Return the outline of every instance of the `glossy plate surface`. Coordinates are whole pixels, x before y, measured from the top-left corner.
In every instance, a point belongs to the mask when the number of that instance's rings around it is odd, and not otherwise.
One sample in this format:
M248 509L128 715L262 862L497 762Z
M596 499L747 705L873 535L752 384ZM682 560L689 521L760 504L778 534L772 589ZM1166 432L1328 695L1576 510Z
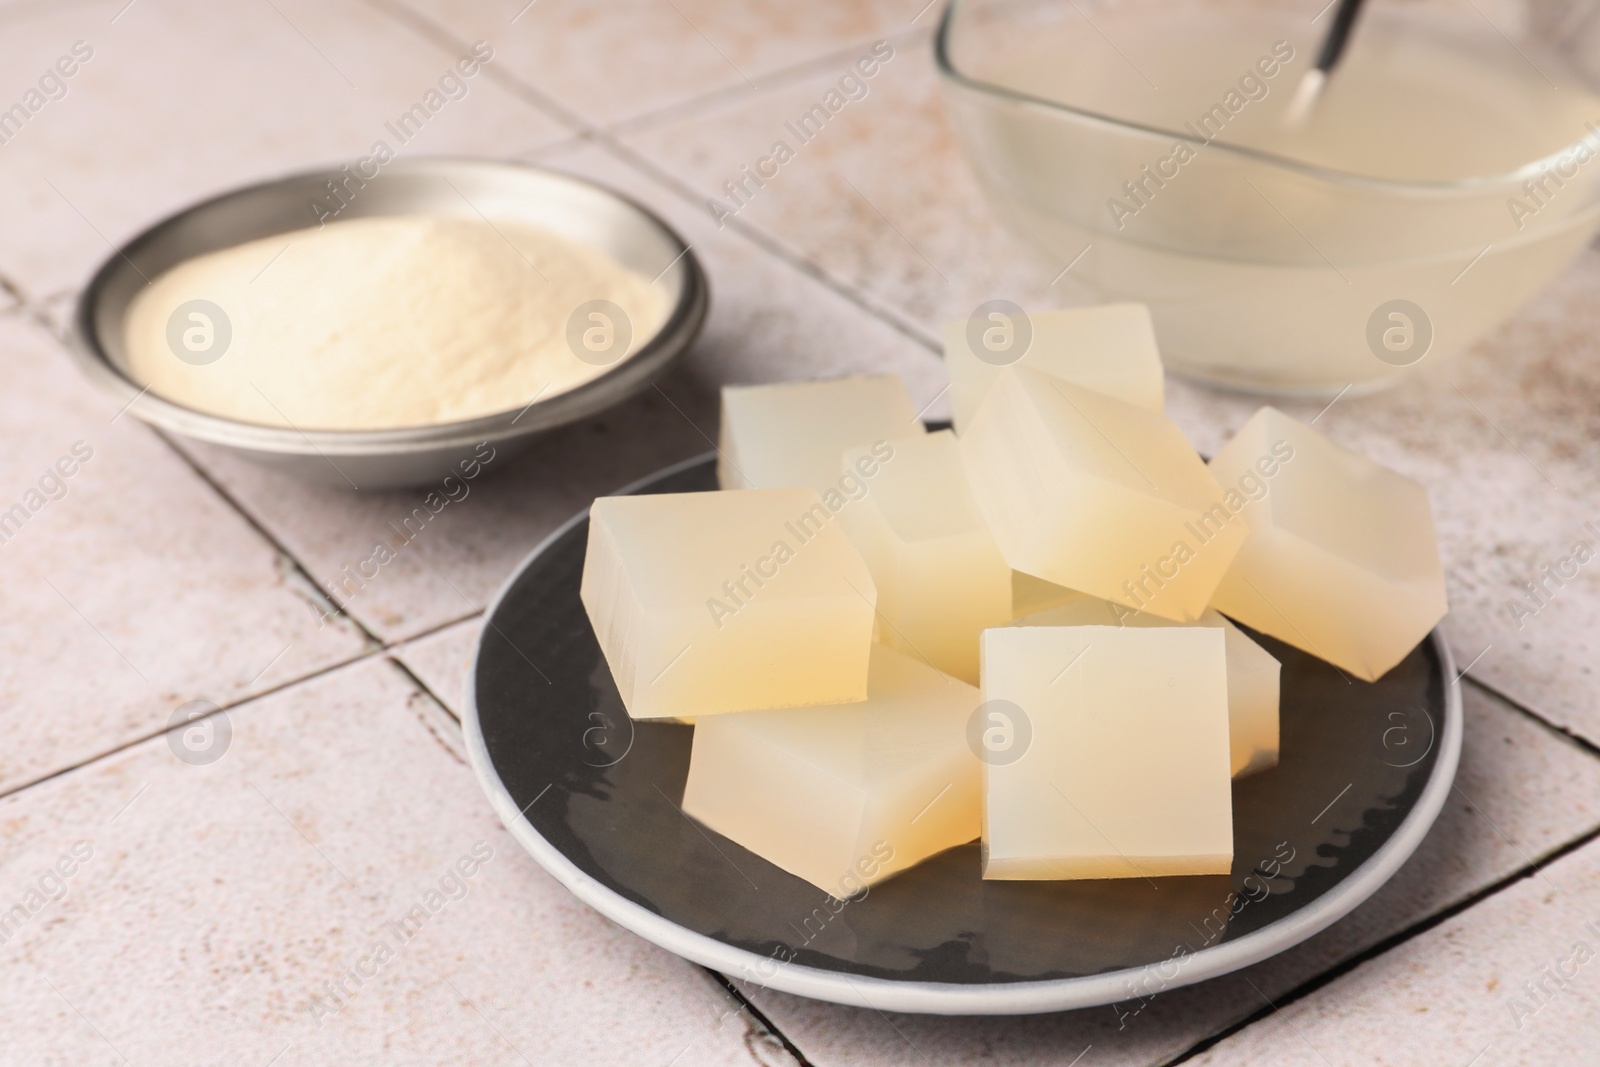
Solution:
M1455 774L1463 732L1460 698L1448 650L1437 632L1377 684L1345 679L1335 668L1271 639L1257 637L1282 663L1282 763L1234 784L1235 865L1231 876L1067 882L984 882L976 843L953 849L847 902L836 901L680 813L693 727L629 720L578 597L588 520L583 514L555 533L524 562L491 606L470 676L465 729L475 769L500 817L539 863L589 905L654 943L746 982L807 996L887 1010L959 1014L1040 1012L1114 1003L1233 971L1303 941L1366 899L1410 856L1436 817ZM626 492L679 492L715 489L714 463L709 455L660 473Z

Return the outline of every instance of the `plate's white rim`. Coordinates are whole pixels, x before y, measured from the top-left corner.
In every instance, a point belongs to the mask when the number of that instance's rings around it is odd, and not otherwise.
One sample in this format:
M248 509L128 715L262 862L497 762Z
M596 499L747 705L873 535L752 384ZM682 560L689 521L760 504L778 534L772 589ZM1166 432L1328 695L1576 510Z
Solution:
M1177 964L1168 961L1075 978L1001 984L918 982L859 976L773 960L689 930L629 900L582 871L531 826L496 773L481 732L474 688L482 637L474 649L466 685L462 726L472 767L503 824L540 865L583 902L630 931L678 955L751 985L837 1003L888 1011L959 1015L1029 1014L1103 1006L1175 988L1223 975L1273 956L1323 930L1362 903L1398 871L1422 841L1444 805L1457 771L1464 729L1460 687L1451 652L1438 627L1431 635L1445 679L1445 714L1438 761L1415 806L1387 842L1359 868L1311 904L1258 931L1187 955ZM523 571L555 542L587 517L587 511L575 515L531 550L497 592L483 616L489 620ZM711 452L663 469L618 491L619 496L707 461Z

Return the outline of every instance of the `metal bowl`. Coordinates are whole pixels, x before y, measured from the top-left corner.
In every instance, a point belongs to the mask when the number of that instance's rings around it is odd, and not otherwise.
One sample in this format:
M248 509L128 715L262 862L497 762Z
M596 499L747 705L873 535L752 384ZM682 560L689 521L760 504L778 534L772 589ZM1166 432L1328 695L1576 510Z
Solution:
M364 490L437 482L488 441L502 457L523 450L542 433L602 411L645 388L687 349L701 328L710 301L706 277L688 245L658 217L632 200L579 178L512 163L447 159L393 161L357 189L348 169L304 172L220 195L159 222L116 251L98 268L79 300L73 317L72 348L83 371L121 408L148 423L174 434L224 447L241 456L320 483ZM661 327L609 370L578 387L522 407L462 421L388 430L301 430L249 423L192 409L156 396L130 374L124 342L125 317L136 294L150 280L183 260L255 239L317 225L317 205L332 205L329 182L356 189L337 218L417 214L523 222L590 245L666 287L671 309Z

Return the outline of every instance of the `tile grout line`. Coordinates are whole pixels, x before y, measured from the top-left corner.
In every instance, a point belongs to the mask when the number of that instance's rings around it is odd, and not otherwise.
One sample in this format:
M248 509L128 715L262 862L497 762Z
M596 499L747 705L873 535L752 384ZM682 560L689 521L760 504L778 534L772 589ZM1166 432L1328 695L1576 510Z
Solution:
M1173 1058L1163 1061L1159 1067L1173 1067L1189 1061L1238 1033L1317 991L1363 965L1464 913L1520 882L1532 878L1544 868L1600 838L1600 823L1498 880L1383 939L1304 981L1276 999L1275 1004L1264 1007L1216 1033L1197 1042Z
M777 238L735 217L725 220L726 226L774 258L833 292L850 304L893 329L937 358L941 352L941 345L915 322L838 278L816 263L782 244ZM705 198L627 143L606 137L602 131L595 139L616 157L682 200L698 208L703 208Z
M698 967L704 972L748 1013L758 1023L781 1043L784 1048L800 1067L815 1067L794 1042L775 1025L770 1018L736 987L728 977L720 972L702 965L693 965Z
M10 295L14 302L12 306L6 309L6 313L16 312L30 307L29 301L19 286L4 274L0 274L0 291Z
M469 49L469 43L458 37L450 30L398 0L361 0L365 4L404 26L413 33L454 54L459 54ZM502 75L497 81L510 81L511 85L519 89L518 93L546 114L577 133L587 134L598 129L592 123L554 98L532 87ZM481 68L485 75L498 74L498 68L489 65Z
M610 134L621 136L641 132L710 110L725 102L731 103L796 84L839 63L859 57L862 49L882 40L898 45L932 33L928 30L913 28L866 39L858 39L843 47L780 67L758 76L762 81L752 90L749 86L734 84L707 91L653 110L648 110L596 127Z
M340 615L358 629L371 647L361 658L383 655L420 691L435 702L452 720L459 721L444 699L391 652L467 620L483 615L483 609L478 609L397 641L387 642L354 615L347 607L322 594L338 608ZM162 431L154 430L158 435L234 510L294 568L315 589L322 593L307 565L303 563L226 489ZM285 689L308 679L302 678L287 683L281 688Z
M1533 876L1550 863L1580 848L1600 836L1599 825L1552 850L1539 860L1521 868L1432 915L1426 917L1302 982L1278 1001L1279 1008L1306 996L1362 964L1462 913L1517 882ZM1472 676L1463 675L1463 680L1538 726L1589 755L1600 756L1600 749L1583 737L1552 722L1495 688ZM1259 1010L1219 1032L1196 1043L1177 1057L1163 1062L1162 1067L1176 1067L1274 1013L1271 1008Z
M460 718L433 688L420 678L412 668L397 656L392 654L390 649L385 649L384 653L388 661L422 693L434 702L438 707L459 729L461 724Z
M485 66L483 74L579 133L579 138L598 145L670 194L701 210L705 198L612 133L612 128L595 125L543 91L498 68ZM767 234L736 218L724 220L725 225L776 259L828 289L862 311L937 356L941 346L917 324L887 305L882 305ZM459 51L464 44L448 29L403 5L396 5L390 0L363 0L435 43Z
M367 649L351 657L320 667L305 675L242 697L218 708L208 714L178 725L186 728L194 722L203 721L219 714L235 710L385 654L387 650L381 647ZM0 791L0 803L53 780L86 768L171 732L179 726L164 726L149 733L136 737L103 751L52 771L37 778Z
M445 722L454 727L455 735L461 746L461 751L454 750L434 725L429 723L421 713L417 716L422 726L452 758L465 767L470 768L470 759L465 751L466 744L460 720L456 715L431 687L426 684L410 667L394 655L387 655L386 659L389 665L395 669L414 687L414 691L421 694L425 700L432 703L436 713L442 713Z
M82 291L82 287L69 285L37 296L30 295L23 285L4 272L0 272L0 291L10 295L14 302L12 307L5 309L6 314L24 311L40 325L53 338L62 339L65 335L58 332L47 316L46 308L52 301L68 296L75 296ZM68 314L63 324L70 334L72 323L72 316ZM0 25L3 25L5 8L0 7ZM96 0L84 0L87 4Z
M484 613L480 608L392 642L383 639L345 607L323 591L308 568L292 551L191 455L175 443L167 433L153 426L146 428L161 441L277 554L277 558L285 563L359 632L367 646L355 655L243 697L219 708L217 713L244 706L263 697L278 694L338 669L379 656L385 656L423 693L441 707L450 718L459 722L447 703L391 652ZM167 726L0 792L0 801L43 783L88 766L171 731ZM0 286L18 296L18 306L0 314L0 318L25 308L40 327L59 344L61 340L42 318L42 310L32 301L20 295L8 279L0 275Z
M555 98L531 86L533 102L583 137L596 133L632 133L715 107L718 103L761 94L795 83L836 63L858 56L861 49L883 39L897 44L919 37L931 37L934 30L912 27L867 38L859 38L846 45L785 64L756 75L762 82L754 87L735 83L698 92L678 101L635 113L608 123L591 121ZM453 31L412 8L405 0L360 0L366 4L447 50L459 49L464 42L454 37Z
M443 631L457 625L483 616L486 609L476 609L461 615L430 626L401 638L385 643L380 652L391 653L423 640L437 635Z
M0 318L22 317L27 319L38 326L53 339L61 339L61 335L50 320L45 308L46 298L35 300L26 293L20 285L5 275L0 275L0 290L12 298L14 304L0 312Z
M1589 756L1600 758L1600 746L1579 732L1556 723L1497 688L1472 675L1463 675L1464 680L1538 725L1561 740L1572 745Z
M386 656L421 691L438 704L452 719L456 718L445 701L391 653L395 650L483 614L480 608L392 642L386 641L321 590L309 568L208 471L160 429L148 427L149 431L166 445L187 466L236 514L315 590L337 609L340 615L359 631L367 646L355 655L239 699L219 708L219 712L241 707L267 696L274 695L321 677L328 673L377 656ZM58 777L88 766L169 732L170 726L130 741L1 792L0 801ZM9 288L10 283L0 276L0 283ZM32 310L32 301L23 301ZM46 331L55 339L54 331Z
M395 659L394 653L409 645L436 635L444 630L482 615L482 611L476 611L441 623L398 641L378 647L370 647L354 655L317 668L307 673L253 693L246 694L193 721L202 721L217 714L236 710L319 680L333 673L362 664L379 657L386 657L398 664L406 675L412 678L425 694L440 704L452 719L456 718L435 692ZM166 726L30 780L0 791L0 802L64 775L92 766L134 747L169 733L178 727ZM190 723L179 724L186 728Z
M203 481L263 539L323 600L337 609L337 615L355 627L369 644L380 650L385 646L385 642L332 595L328 594L317 582L307 565L300 560L272 533L266 528L265 524L183 448L179 446L165 430L152 426L150 430L186 465Z

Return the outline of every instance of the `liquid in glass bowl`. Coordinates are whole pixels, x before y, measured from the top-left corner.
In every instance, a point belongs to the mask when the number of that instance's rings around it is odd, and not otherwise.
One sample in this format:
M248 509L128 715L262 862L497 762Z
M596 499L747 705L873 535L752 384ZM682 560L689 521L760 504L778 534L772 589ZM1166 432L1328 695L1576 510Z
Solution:
M935 44L954 126L981 185L1005 224L1060 265L1079 259L1071 276L1101 301L1137 300L1149 304L1168 367L1195 378L1248 391L1311 395L1378 389L1466 347L1515 313L1582 251L1600 225L1600 9L1567 0L1371 0L1311 116L1297 127L1286 112L1333 16L1330 7L1253 0L953 0Z

